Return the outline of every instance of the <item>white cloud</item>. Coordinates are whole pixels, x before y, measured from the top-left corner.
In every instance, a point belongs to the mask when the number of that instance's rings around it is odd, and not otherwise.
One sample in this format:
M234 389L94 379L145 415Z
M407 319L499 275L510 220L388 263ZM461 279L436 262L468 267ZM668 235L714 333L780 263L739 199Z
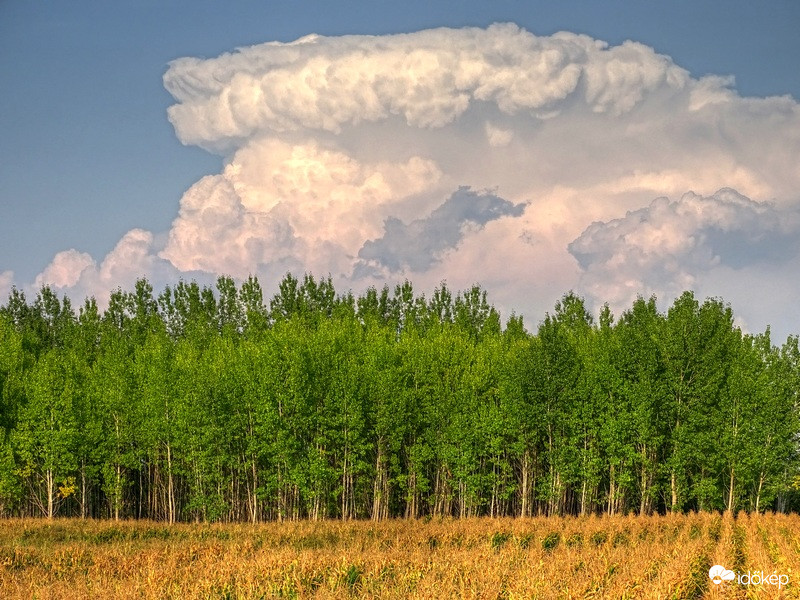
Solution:
M352 270L352 262L365 240L379 236L384 219L390 214L394 205L437 184L441 173L432 161L413 156L403 163L361 162L340 151L324 149L314 142L293 145L274 139L260 139L249 144L236 153L221 175L206 177L193 186L182 198L179 216L173 224L167 245L160 255L181 270L202 270L244 277L262 268L308 270L339 275Z
M14 284L14 275L13 271L8 270L0 272L0 302L6 303L5 302L9 295Z
M59 252L45 269L45 270L36 277L34 284L37 289L44 285L49 285L60 288L71 287L76 285L80 279L84 271L89 268L93 268L97 265L94 260L89 254L70 249L70 250Z
M359 269L359 254L369 241L410 240L438 219L437 206L464 185L526 208L476 226L462 223L456 244L437 250L437 260L420 260L418 248L393 248L392 277L408 277L429 289L445 278L454 287L482 282L503 306L537 319L569 288L605 300L624 302L633 295L691 287L741 303L748 323L787 320L783 308L756 300L745 278L757 268L760 282L773 271L776 290L786 291L782 258L767 253L757 266L732 249L737 236L748 236L747 249L767 252L755 238L777 235L788 249L799 233L784 222L800 205L800 108L793 98L741 98L731 78L714 75L696 78L653 49L631 41L615 47L568 31L542 38L508 24L482 29L437 29L401 35L332 37L310 36L289 44L265 43L209 59L183 58L171 63L163 82L177 102L168 112L180 140L224 155L225 168L198 181L185 193L170 231L160 235L162 246L138 231L97 266L77 250L59 254L42 275L87 291L124 283L134 271L167 275L190 271L245 276L253 271L273 282L287 270L332 274L339 284L358 288L381 281ZM385 221L404 224L403 235L386 238ZM680 199L649 204L656 197ZM130 250L130 261L117 259Z
M112 251L105 257L97 271L97 276L103 284L117 282L121 282L130 287L141 274L153 272L156 260L153 254L153 235L149 232L139 229L134 229L125 234Z
M490 146L495 147L500 147L507 146L513 138L514 132L509 129L505 129L495 126L488 122L485 125L485 129L487 140Z
M792 275L800 266L800 213L796 210L780 210L770 204L755 202L730 189L723 189L707 197L688 192L675 202L665 198L654 199L647 207L628 212L623 218L593 223L568 247L582 269L581 286L599 303L607 300L618 310L628 307L637 295L655 295L672 299L686 289L703 290L714 294L713 289L723 287L740 298L756 271L771 271L775 277L770 296L788 292L796 297L800 287ZM737 280L742 289L735 292ZM716 286L707 284L716 279Z
M710 105L726 103L736 99L736 94L731 89L735 82L733 77L708 76L697 82L690 93L689 110L696 111Z
M99 265L90 255L73 250L64 251L57 254L52 261L36 278L34 284L34 292L44 285L49 285L70 295L75 302L92 295L97 299L100 306L105 306L110 292L119 287L125 290L132 290L137 279L146 276L160 285L175 282L179 273L168 263L155 256L153 245L153 233L140 229L134 229L125 234Z
M235 144L263 131L282 132L304 129L338 133L345 127L398 115L413 127L441 127L452 122L478 101L494 104L505 114L551 111L573 95L579 95L596 112L622 113L631 110L647 94L659 88L681 89L688 81L687 73L648 47L630 42L614 48L582 35L563 33L541 38L508 23L484 29L437 29L395 36L349 36L334 38L316 36L298 44L265 43L209 60L186 58L173 61L164 77L165 87L179 102L169 109L169 116L182 142L215 147L219 142Z

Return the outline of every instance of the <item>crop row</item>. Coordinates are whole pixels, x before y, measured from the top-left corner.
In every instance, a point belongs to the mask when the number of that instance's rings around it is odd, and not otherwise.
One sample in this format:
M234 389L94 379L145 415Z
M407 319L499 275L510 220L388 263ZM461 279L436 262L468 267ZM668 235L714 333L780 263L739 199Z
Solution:
M384 522L290 522L255 525L162 525L149 522L121 522L9 520L0 522L0 598L337 598L354 597L377 598L800 598L800 586L795 579L800 567L800 517L774 514L728 516L712 513L692 513L687 515L566 518L389 520ZM739 574L758 573L757 584L743 585L737 580L716 585L709 580L708 569L717 563ZM768 581L771 574L788 576L788 583L779 587Z

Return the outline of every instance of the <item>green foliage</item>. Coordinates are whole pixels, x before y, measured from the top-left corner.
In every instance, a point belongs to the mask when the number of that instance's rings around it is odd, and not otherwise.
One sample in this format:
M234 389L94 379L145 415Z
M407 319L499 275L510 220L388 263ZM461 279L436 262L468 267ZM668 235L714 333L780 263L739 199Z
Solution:
M131 291L115 290L102 313L94 299L86 299L76 315L70 300L44 286L31 304L15 289L0 311L0 513L202 521L449 516L618 513L700 509L789 510L800 499L797 455L800 355L797 336L773 347L769 334L743 335L735 325L730 308L717 298L700 302L687 291L663 315L653 299L640 298L617 318L605 306L595 320L580 297L568 292L532 333L513 314L505 325L479 285L457 294L443 282L427 300L407 282L358 295L337 293L330 278L301 277L285 276L267 307L259 280L219 277L214 289L180 281L155 297L151 283L140 279ZM510 538L498 531L490 542L498 550ZM546 550L561 542L555 531L541 542ZM615 533L612 544L628 544L625 534ZM357 585L358 575L344 576L348 588ZM605 545L608 534L585 541Z
M543 538L542 543L542 548L547 552L553 551L559 544L561 540L561 534L558 532L550 532Z

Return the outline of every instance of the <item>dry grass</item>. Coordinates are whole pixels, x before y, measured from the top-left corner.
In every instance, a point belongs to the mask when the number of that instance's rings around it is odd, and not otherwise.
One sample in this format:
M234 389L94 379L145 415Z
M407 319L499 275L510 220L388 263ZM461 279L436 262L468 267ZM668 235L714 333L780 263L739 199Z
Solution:
M22 520L0 521L0 598L27 599L130 598L142 599L229 598L612 598L800 598L800 517L783 515L723 516L705 513L656 517L491 519L367 522L296 522L249 525L166 525L149 522L101 522ZM715 563L734 570L789 574L790 584L782 589L768 585L744 587L734 583L710 584L707 570Z

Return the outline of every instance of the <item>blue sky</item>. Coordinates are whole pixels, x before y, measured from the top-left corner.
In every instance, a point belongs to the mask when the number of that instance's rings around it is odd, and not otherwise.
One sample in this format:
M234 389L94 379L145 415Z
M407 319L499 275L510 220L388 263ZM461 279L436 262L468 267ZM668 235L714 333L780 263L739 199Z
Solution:
M439 27L486 27L495 22L511 22L539 37L563 30L585 34L614 46L631 39L669 57L695 79L711 74L735 76L735 92L743 98L789 94L800 99L800 34L800 3L794 2L523 2L171 2L32 2L1 0L0 5L0 195L0 273L12 271L14 284L28 287L59 252L72 248L100 262L130 230L137 228L153 233L156 246L163 245L185 192L205 175L219 173L228 157L212 154L194 145L181 145L166 110L176 102L161 82L170 61L184 56L209 59L238 48L269 41L288 42L311 33L332 36L355 34L381 36ZM408 206L389 216L409 223L420 217ZM626 215L621 205L619 212L600 215L607 223ZM439 197L441 204L465 181L453 181L453 188ZM736 292L726 283L702 291ZM756 327L772 317L753 314L750 319ZM275 265L306 266L298 257ZM709 187L698 194L709 198L715 190ZM659 286L643 285L642 292L657 290ZM777 200L782 207L798 197ZM521 196L506 199L514 202L531 200ZM641 196L642 208L654 198ZM501 176L495 184L504 192ZM750 301L743 291L742 306Z

